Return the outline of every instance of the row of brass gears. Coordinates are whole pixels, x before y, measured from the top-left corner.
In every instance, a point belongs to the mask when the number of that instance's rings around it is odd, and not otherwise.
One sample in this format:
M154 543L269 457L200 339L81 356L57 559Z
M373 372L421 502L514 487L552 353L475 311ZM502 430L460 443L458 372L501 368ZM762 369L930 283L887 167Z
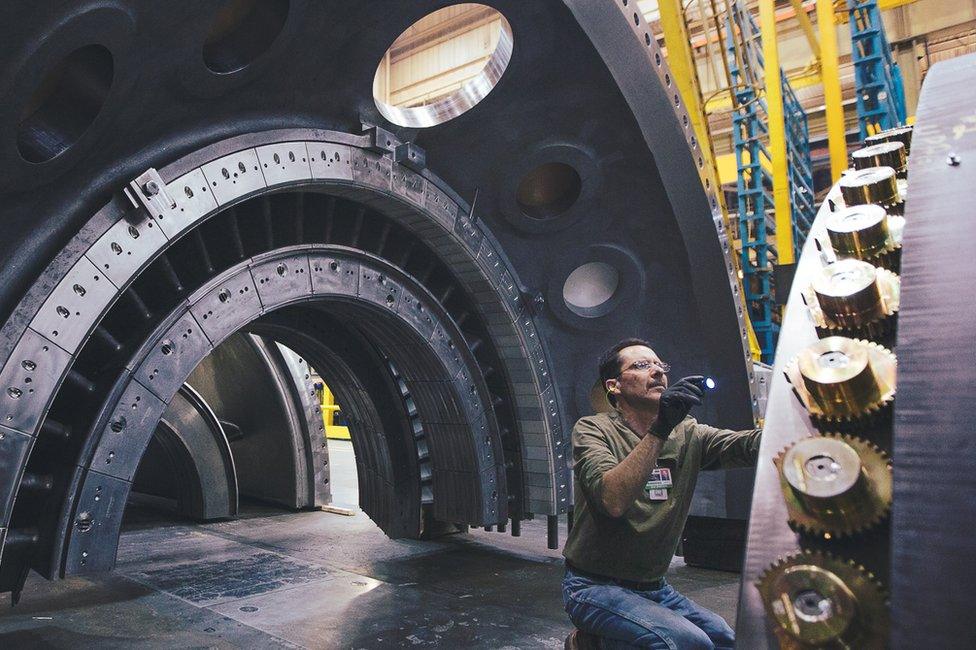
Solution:
M818 430L855 433L880 429L890 424L891 409L895 394L896 358L892 352L875 342L839 336L829 336L804 349L786 365L784 373L797 397L806 409L813 424Z
M781 648L793 650L820 648L879 650L885 647L889 620L886 591L873 574L858 564L821 552L803 551L781 559L769 567L759 578L757 583L768 617L776 623L775 629Z
M889 347L893 344L900 298L900 278L894 273L857 259L841 259L822 268L816 275L812 283L801 295L808 309L820 338L835 336L870 339Z
M894 129L869 138L868 146L852 155L853 167L838 183L844 206L831 199L825 226L836 260L826 265L801 294L821 340L803 350L784 367L784 374L820 434L794 441L774 459L791 528L800 534L801 548L818 538L818 545L850 537L882 526L889 516L893 494L892 464L888 455L870 440L882 440L890 430L896 375L896 358L891 351L900 301L899 271L910 129ZM818 550L802 550L777 560L756 581L768 618L782 648L793 649L823 648L879 650L886 647L889 624L887 595L877 578L861 565Z
M797 441L782 451L773 461L779 472L782 491L787 507L791 527L800 532L827 540L851 536L873 528L886 519L890 511L892 496L892 475L890 459L881 449L866 440L841 434L828 433Z

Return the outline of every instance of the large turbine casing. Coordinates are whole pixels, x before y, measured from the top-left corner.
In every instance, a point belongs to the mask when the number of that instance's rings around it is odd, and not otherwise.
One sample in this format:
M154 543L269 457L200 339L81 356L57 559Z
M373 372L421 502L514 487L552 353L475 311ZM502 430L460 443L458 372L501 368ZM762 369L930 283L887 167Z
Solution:
M365 507L388 531L417 535L417 512L426 507L441 521L488 526L533 513L555 515L572 507L569 431L577 418L588 413L599 352L624 336L648 337L678 375L700 373L715 377L721 386L697 414L701 420L734 428L752 426L756 402L730 247L687 113L660 50L633 2L579 0L491 1L510 24L514 41L511 59L496 87L471 110L438 126L408 129L386 121L372 98L373 75L387 48L408 26L446 2L279 2L277 33L242 68L216 71L204 48L221 2L65 2L43 8L12 1L0 9L0 224L0 367L3 438L0 442L0 537L17 541L2 554L2 588L15 588L27 566L51 577L82 568L83 536L116 529L131 478L94 466L113 412L173 356L159 351L188 324L189 365L241 327L282 339L334 365L358 410L357 452ZM515 197L522 179L546 162L570 165L580 177L579 197L551 219L528 216ZM574 310L562 299L565 282L577 267L596 261L614 269L618 279L611 298L594 311ZM743 475L703 477L697 513L745 518L748 489ZM52 104L35 121L24 120L45 96L36 86L64 61L63 72L87 102ZM359 285L316 284L316 266L340 262L360 269ZM46 156L44 132L68 129L75 118L90 120L58 155ZM53 490L22 494L20 478L33 472L55 476ZM223 263L217 249L235 241L244 232L237 257ZM309 270L307 285L276 270L297 265ZM428 321L405 312L408 297L431 314ZM99 488L119 497L87 510ZM117 362L94 350L119 342ZM65 418L67 400L80 394L84 405ZM236 304L215 324L202 314ZM25 389L26 360L40 370ZM170 373L173 383L193 368L181 366ZM401 155L412 145L424 162Z

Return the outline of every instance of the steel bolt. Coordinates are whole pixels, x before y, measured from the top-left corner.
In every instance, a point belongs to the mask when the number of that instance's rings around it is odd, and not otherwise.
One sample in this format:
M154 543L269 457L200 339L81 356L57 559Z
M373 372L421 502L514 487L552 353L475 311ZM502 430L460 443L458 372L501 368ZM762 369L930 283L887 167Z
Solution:
M143 186L143 190L144 194L148 197L154 196L158 194L160 190L158 183L151 180L146 182Z

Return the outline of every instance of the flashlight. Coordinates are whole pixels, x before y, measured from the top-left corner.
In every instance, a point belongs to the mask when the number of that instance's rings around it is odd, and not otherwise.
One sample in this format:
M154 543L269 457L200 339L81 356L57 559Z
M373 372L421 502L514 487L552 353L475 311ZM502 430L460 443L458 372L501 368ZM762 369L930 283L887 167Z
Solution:
M700 388L708 390L712 390L716 387L716 383L713 377L707 376L697 379L693 380Z

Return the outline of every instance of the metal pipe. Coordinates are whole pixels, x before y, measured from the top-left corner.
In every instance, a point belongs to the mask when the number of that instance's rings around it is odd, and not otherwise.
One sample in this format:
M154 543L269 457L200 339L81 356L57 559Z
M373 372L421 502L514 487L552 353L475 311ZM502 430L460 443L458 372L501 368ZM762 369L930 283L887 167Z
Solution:
M547 547L552 550L558 549L559 545L558 515L547 515Z

